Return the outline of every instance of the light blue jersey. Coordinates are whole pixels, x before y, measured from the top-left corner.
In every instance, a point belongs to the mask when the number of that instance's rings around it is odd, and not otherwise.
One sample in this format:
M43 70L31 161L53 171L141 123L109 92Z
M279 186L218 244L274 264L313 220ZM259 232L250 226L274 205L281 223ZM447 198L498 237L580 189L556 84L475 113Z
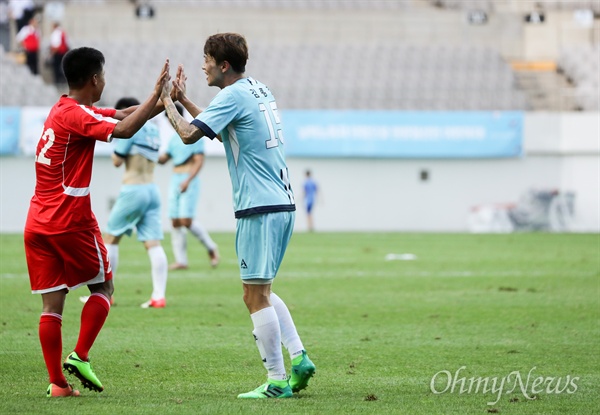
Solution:
M267 87L263 84L251 78L243 78L221 90L204 111L191 122L203 131L211 139L220 134L224 145L232 184L234 208L236 219L259 213L284 212L295 211L295 202L291 187L283 149L284 141L282 126L275 99Z
M172 160L175 166L181 165L187 162L193 155L198 154L204 154L204 142L200 140L193 144L187 145L183 142L176 132L171 138L168 144L166 152Z
M122 185L120 192L109 216L106 233L114 236L131 235L134 229L138 230L138 241L163 240L161 217L160 191L155 183L139 184ZM159 128L152 122L147 122L131 139L118 139L113 153L124 158L137 154L155 163L158 161L160 141Z
M159 149L161 141L158 127L152 122L146 122L142 128L132 137L129 139L118 139L114 151L114 153L119 156L125 158L129 155L133 155L138 154L147 159L155 163L158 161L159 155Z

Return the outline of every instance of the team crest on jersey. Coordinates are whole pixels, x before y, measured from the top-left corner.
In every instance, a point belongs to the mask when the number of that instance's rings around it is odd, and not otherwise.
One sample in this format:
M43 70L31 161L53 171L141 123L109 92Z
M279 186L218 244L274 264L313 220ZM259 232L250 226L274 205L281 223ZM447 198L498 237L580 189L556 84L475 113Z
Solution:
M240 265L241 268L243 269L247 269L247 265L244 259L242 259Z

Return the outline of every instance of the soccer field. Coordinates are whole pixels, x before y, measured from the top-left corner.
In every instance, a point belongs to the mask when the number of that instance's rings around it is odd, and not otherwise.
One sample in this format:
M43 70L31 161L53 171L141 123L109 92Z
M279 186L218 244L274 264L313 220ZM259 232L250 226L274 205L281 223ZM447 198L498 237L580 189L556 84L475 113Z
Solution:
M48 381L37 335L41 299L30 293L21 235L0 235L0 381L0 414L209 414L260 413L297 414L594 414L600 409L600 235L590 234L520 234L498 235L366 233L295 233L273 289L286 301L317 371L308 388L290 400L242 401L235 397L262 384L266 376L251 333L253 327L243 302L234 249L234 234L213 234L224 260L217 269L210 269L205 251L190 240L190 270L170 273L166 309L142 309L138 306L149 298L151 287L149 260L141 244L134 239L122 240L119 267L115 280L115 305L90 354L95 370L106 389L100 394L81 389L77 380L67 376L83 393L80 398L46 399ZM68 296L63 321L63 348L65 356L75 345L82 305L77 298L88 291L81 288ZM164 246L171 259L169 239Z

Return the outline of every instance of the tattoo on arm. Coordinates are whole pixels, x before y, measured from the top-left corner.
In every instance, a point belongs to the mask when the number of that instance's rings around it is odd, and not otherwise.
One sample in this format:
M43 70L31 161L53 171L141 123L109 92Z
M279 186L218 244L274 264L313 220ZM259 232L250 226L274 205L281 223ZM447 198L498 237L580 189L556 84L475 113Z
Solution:
M182 127L180 123L183 119L179 114L173 102L171 100L170 102L166 104L165 109L168 118L170 122L173 127L177 132L177 133L181 135L181 131Z
M196 142L205 135L202 130L189 123L180 115L172 101L171 101L166 104L165 109L168 118L171 124L185 144L191 144Z

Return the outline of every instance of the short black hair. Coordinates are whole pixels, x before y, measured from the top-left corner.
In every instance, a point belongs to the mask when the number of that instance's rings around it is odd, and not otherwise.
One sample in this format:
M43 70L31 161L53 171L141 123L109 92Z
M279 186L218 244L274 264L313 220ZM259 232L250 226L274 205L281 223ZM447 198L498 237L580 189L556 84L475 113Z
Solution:
M136 98L132 97L124 97L119 99L115 105L115 109L119 110L127 108L132 106L139 105L140 103Z
M62 59L62 66L65 77L70 88L77 89L82 88L94 75L102 72L105 61L104 55L99 50L88 47L82 47L69 50Z

